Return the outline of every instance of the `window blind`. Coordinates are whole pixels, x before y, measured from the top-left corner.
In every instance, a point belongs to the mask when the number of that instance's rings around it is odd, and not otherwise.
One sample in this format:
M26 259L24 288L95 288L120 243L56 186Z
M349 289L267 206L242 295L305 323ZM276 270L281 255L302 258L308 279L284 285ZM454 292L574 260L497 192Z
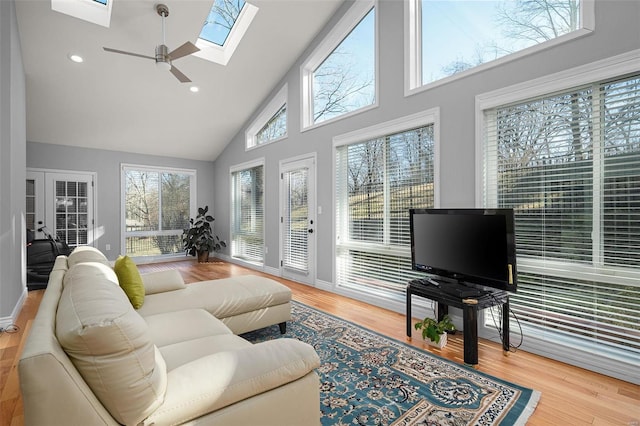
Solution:
M302 168L283 173L284 195L286 198L286 203L283 210L283 255L282 266L291 269L304 273L308 273L308 226L309 220L308 197L308 168Z
M381 290L403 293L408 280L417 275L411 270L408 208L421 208L432 207L434 202L434 143L433 124L375 139L341 146L336 150L337 250L337 285L356 287L364 291Z
M263 164L232 172L232 182L231 249L232 257L260 264L264 263L264 187Z
M512 308L524 326L524 332L549 341L575 341L585 349L597 348L602 355L637 360L640 355L640 273L638 269L640 249L640 75L578 87L572 90L485 111L486 128L484 200L486 207L512 207L515 211L519 269L518 293L511 297Z

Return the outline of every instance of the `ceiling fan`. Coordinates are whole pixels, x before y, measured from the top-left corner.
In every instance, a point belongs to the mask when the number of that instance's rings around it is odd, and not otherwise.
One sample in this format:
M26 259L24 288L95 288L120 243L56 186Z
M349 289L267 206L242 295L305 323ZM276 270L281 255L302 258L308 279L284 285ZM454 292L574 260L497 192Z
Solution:
M174 66L172 64L173 61L201 50L192 43L188 41L177 48L170 52L165 44L165 19L169 14L169 10L167 6L163 4L157 4L155 8L157 12L162 18L162 44L156 46L155 53L155 57L119 50L106 47L102 47L105 51L150 59L155 61L157 66L163 69L168 70L182 83L191 82L191 80Z

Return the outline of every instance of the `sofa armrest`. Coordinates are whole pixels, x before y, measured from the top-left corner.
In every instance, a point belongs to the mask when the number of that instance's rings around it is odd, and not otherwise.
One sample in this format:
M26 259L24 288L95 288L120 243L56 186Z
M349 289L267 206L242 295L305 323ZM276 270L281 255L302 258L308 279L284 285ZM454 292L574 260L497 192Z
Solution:
M150 417L145 420L145 424L179 424L294 381L305 376L315 368L320 367L320 359L312 346L297 340L284 338L265 342L236 350L216 353L193 361L168 372L168 382L164 402Z
M166 270L152 272L141 274L146 295L183 289L186 288L184 281L180 273L177 269L172 269Z

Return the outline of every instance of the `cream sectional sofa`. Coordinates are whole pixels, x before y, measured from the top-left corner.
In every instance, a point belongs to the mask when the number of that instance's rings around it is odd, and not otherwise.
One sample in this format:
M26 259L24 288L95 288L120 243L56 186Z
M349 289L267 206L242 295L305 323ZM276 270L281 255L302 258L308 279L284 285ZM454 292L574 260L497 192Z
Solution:
M321 362L311 346L297 340L285 338L253 344L234 334L272 324L283 323L290 313L282 314L290 299L279 283L262 277L244 277L185 285L177 271L142 275L146 293L143 306L136 311L119 285L117 275L102 256L90 250L57 258L36 317L32 325L18 366L26 425L166 425L183 424L208 425L319 425L319 379L314 370Z

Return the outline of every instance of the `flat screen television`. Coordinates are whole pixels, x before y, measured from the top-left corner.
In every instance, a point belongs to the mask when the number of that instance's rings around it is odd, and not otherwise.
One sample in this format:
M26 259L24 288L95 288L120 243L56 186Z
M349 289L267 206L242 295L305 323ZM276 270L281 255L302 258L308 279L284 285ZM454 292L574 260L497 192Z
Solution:
M441 277L447 282L456 281L463 284L473 284L515 292L517 287L516 248L514 218L513 209L489 209L475 208L473 209L410 209L410 221L412 269Z

